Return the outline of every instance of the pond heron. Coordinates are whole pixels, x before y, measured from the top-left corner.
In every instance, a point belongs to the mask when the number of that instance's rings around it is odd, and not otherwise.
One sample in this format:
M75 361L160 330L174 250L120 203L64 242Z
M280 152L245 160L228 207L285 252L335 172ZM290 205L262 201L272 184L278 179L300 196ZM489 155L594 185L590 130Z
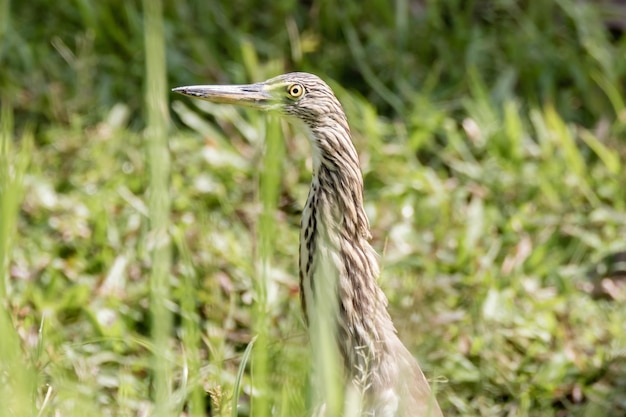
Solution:
M347 392L359 392L358 409L346 402L345 409L338 413L323 404L318 408L318 414L383 417L441 417L442 413L426 379L417 362L398 337L387 309L387 299L377 282L379 267L376 253L370 244L370 225L363 206L363 182L358 155L352 142L350 130L343 108L328 85L315 75L295 72L278 76L260 83L244 85L207 85L178 87L172 91L211 102L231 104L276 111L304 123L312 146L313 179L301 221L299 266L301 299L312 343L321 337L330 340L336 355L341 381ZM318 355L313 368L324 366L325 355ZM331 324L326 327L320 317L328 317Z

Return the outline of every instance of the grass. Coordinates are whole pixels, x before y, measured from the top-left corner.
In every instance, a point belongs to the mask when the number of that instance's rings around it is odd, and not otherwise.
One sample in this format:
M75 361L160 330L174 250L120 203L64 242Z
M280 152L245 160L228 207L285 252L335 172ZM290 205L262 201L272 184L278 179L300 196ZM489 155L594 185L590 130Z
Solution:
M9 255L12 249L12 238L15 234L16 225L15 220L23 191L23 178L29 162L28 155L33 140L29 133L24 133L22 149L18 151L14 149L12 138L13 124L13 111L5 99L1 110L2 120L0 128L0 189L2 197L0 204L0 278L0 299L6 300L12 288L9 272L10 259ZM34 415L36 410L33 400L37 391L38 378L33 368L33 362L39 359L36 349L27 356L22 354L20 337L18 329L14 326L12 314L4 303L0 312L0 331L4 338L0 346L0 354L3 359L0 365L0 370L7 382L0 390L0 396L3 400L4 408L18 415Z
M608 34L599 18L601 11L581 2L431 2L419 13L412 2L348 2L341 11L321 0L313 7L289 2L243 15L234 6L196 2L160 3L75 2L75 7L53 7L45 0L1 4L0 43L2 106L0 168L0 250L2 285L0 289L0 416L146 415L303 416L312 404L308 375L311 354L297 294L298 220L310 178L310 150L302 131L258 113L168 96L168 88L184 84L258 81L288 69L309 70L327 78L345 107L363 165L366 207L383 267L381 279L399 333L436 385L440 402L449 416L622 416L626 407L624 299L595 299L581 288L600 279L591 272L605 256L625 251L626 69L626 38ZM38 10L51 10L46 25L36 24ZM240 1L242 9L253 10L252 2Z
M163 33L163 6L161 1L147 0L143 2L146 61L146 115L147 123L145 135L150 173L149 196L149 229L146 243L151 255L150 294L150 318L153 355L151 368L153 372L152 398L154 402L154 410L150 413L156 416L168 416L173 414L176 409L172 396L172 359L170 341L172 330L172 313L168 307L170 288L171 251L169 229L170 197L168 191L170 160L167 148L169 113L167 109L166 66ZM191 415L200 415L202 404L197 395L192 394L190 403ZM197 358L191 357L185 368L191 363L196 365L189 370L191 378L197 378L198 366ZM189 320L193 315L193 310L181 312ZM183 378L183 392L187 397L186 382ZM183 346L188 345L187 341L188 333L182 339ZM190 349L186 353L197 353L197 349ZM194 345L200 340L196 337L193 341ZM198 391L192 387L191 392ZM190 305L188 300L184 305Z

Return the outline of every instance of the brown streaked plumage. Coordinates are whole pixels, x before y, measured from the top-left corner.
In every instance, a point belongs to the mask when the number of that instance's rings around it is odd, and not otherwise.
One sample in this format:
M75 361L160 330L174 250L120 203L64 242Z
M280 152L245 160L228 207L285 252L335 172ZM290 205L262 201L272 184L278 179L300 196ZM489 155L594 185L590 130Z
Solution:
M369 223L363 207L363 183L358 156L351 139L350 129L341 105L328 85L315 75L304 73L289 73L260 83L247 85L178 87L173 90L182 94L214 102L242 105L267 110L275 110L302 121L308 130L313 152L313 180L301 221L300 246L300 282L303 311L308 320L312 342L325 335L318 331L323 328L321 316L332 320L331 332L343 370L346 392L357 391L361 396L357 406L347 402L343 414L382 417L441 417L442 413L417 362L399 339L387 309L387 299L377 283L379 267L376 253L369 243L371 237ZM321 406L321 414L331 415L329 407ZM325 356L316 355L323 361ZM316 367L325 366L316 362Z

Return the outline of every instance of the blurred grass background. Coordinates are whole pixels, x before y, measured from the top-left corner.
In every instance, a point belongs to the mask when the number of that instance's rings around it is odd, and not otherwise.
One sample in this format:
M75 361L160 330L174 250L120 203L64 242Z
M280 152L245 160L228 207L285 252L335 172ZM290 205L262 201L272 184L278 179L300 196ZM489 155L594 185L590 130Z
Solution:
M255 82L291 70L311 71L327 79L344 105L363 164L366 203L384 270L380 279L401 337L434 382L447 416L623 416L626 412L626 291L622 288L626 242L626 90L626 10L617 2L554 0L541 1L343 1L264 2L245 0L226 2L125 1L9 2L0 3L1 205L0 416L306 415L309 350L297 292L298 220L310 178L310 151L302 132L263 114L173 97L167 89L178 85Z

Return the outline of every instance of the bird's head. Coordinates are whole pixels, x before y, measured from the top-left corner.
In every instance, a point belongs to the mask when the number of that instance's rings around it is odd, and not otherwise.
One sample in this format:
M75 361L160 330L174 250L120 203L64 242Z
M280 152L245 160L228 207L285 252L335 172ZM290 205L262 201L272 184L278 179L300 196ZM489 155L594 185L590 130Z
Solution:
M328 85L318 77L308 73L296 72L281 75L263 82L243 85L204 85L177 87L172 90L181 94L212 102L238 105L250 107L268 111L277 111L283 114L294 116L309 124L314 124L326 115L340 113L343 117L343 111L341 106Z

